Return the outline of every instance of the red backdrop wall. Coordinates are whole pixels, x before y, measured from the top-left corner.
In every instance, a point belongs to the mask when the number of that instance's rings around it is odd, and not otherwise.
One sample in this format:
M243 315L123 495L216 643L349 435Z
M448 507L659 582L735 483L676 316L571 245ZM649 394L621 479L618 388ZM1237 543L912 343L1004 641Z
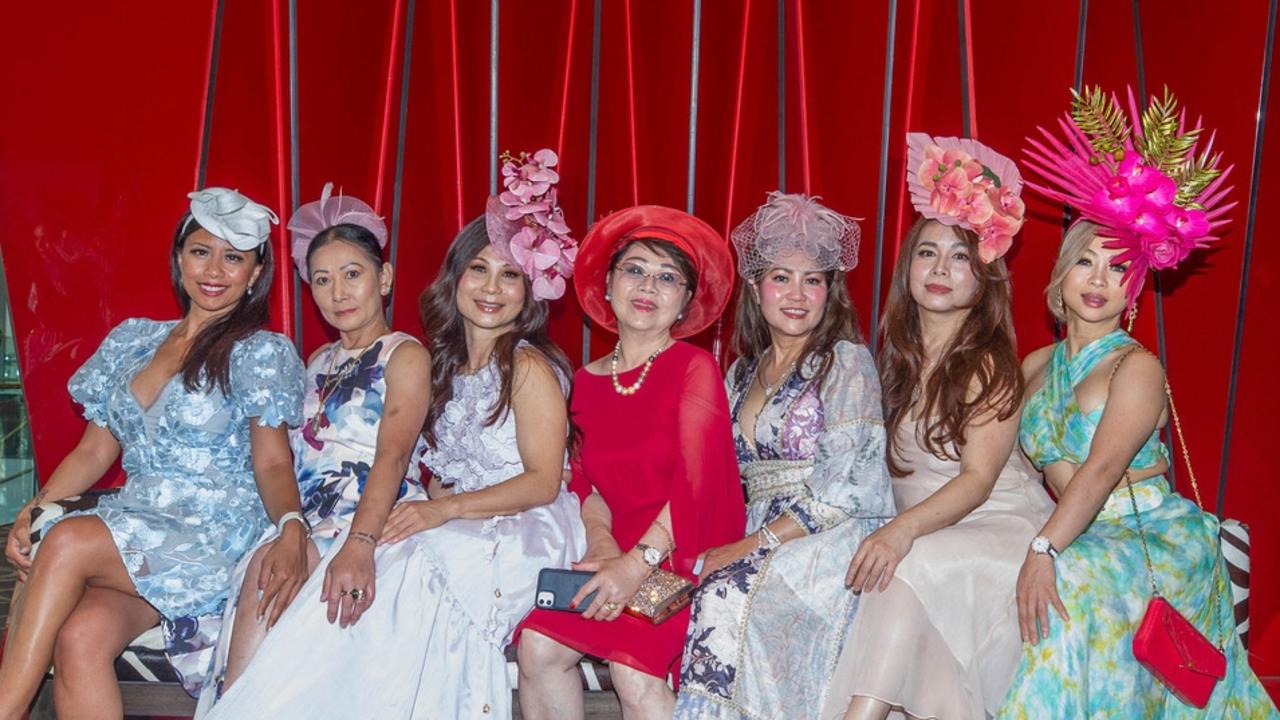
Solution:
M565 0L478 2L455 0L314 0L291 10L287 0L219 0L185 3L148 0L109 7L9 4L0 15L0 226L0 234L40 475L47 477L83 427L64 390L65 381L115 323L130 316L172 317L178 310L167 283L167 249L187 191L200 184L232 185L278 209L282 219L330 180L373 203L391 220L397 285L390 308L395 327L418 332L416 295L432 279L454 232L480 212L494 179L494 151L555 147L562 154L562 202L577 233L606 212L640 202L686 207L726 231L778 186L815 193L843 212L864 218L861 262L850 283L868 333L910 213L903 194L905 131L972 135L1017 158L1025 136L1063 111L1075 82L1157 92L1166 84L1213 129L1235 172L1237 206L1229 234L1188 268L1162 277L1161 318L1149 288L1136 334L1155 349L1163 333L1166 361L1207 505L1253 526L1252 661L1262 676L1280 676L1280 529L1268 523L1280 501L1268 461L1280 384L1267 359L1277 351L1275 314L1266 310L1280 254L1274 243L1254 243L1245 275L1245 245L1280 228L1280 176L1261 163L1263 149L1280 153L1280 124L1260 101L1275 82L1264 59L1274 29L1273 6L1264 0L1206 5L1190 0L1110 2L755 0ZM1062 209L1030 196L1031 217L1011 255L1017 328L1023 353L1054 340L1042 293L1062 229ZM309 352L327 337L304 287L282 272L273 321ZM604 353L612 339L585 327L571 294L553 310L553 334L573 358ZM697 340L712 348L718 335L711 330ZM1230 398L1233 364L1238 392Z

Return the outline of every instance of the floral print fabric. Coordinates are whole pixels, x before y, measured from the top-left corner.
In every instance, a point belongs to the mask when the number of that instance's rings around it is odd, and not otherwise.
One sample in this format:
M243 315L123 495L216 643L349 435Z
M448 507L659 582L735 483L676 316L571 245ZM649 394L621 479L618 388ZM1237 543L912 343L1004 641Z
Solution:
M118 493L104 497L95 508L61 516L93 515L99 517L108 528L139 594L162 614L169 654L180 655L206 645L210 637L200 626L198 616L219 614L226 599L233 567L269 525L253 475L249 437L251 421L267 428L301 423L302 365L291 342L280 335L261 330L236 344L231 355L231 394L227 397L216 387L188 391L179 376L172 377L148 409L141 407L129 386L136 374L147 366L176 323L131 318L116 327L70 380L67 387L87 419L110 430L120 442L126 482Z
M1127 488L1114 490L1090 526L1060 553L1054 563L1058 592L1071 621L1065 624L1052 614L1048 638L1026 645L1011 687L997 716L1007 720L1137 718L1276 718L1280 716L1248 664L1247 654L1234 631L1233 610L1225 582L1227 572L1218 547L1218 519L1172 491L1161 475L1134 484L1133 490L1156 581L1162 595L1215 644L1223 643L1227 661L1226 677L1217 683L1208 706L1202 710L1182 703L1132 657L1132 640L1152 594L1135 511ZM1045 382L1024 407L1020 436L1030 457L1040 465L1063 459L1078 463L1087 457L1102 409L1084 416L1074 398L1074 386L1116 349L1135 342L1118 330L1082 348L1073 358L1067 358L1064 340L1055 350L1045 371ZM1167 452L1162 445L1153 450L1150 439L1138 454L1148 467Z
M810 534L770 550L760 549L710 575L696 591L684 654L676 719L816 717L857 605L857 596L843 587L844 572L857 545L895 513L887 465L879 383L871 356L865 346L842 341L836 347L833 365L820 389L810 380L813 364L788 378L760 412L753 444L747 441L738 418L743 400L755 378L752 366L738 383L732 366L727 381L738 458L748 495L747 532L786 515Z

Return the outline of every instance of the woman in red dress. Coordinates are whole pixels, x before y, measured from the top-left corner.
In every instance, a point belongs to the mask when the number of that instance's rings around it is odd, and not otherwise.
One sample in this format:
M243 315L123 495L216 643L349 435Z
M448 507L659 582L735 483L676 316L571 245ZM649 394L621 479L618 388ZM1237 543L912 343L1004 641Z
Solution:
M622 612L644 579L660 565L694 581L694 564L702 552L743 536L744 502L731 433L726 394L717 363L706 351L675 339L694 335L709 326L725 309L732 286L733 261L724 240L706 223L677 210L653 205L622 210L599 221L586 236L579 252L574 280L580 304L597 326L619 334L613 352L587 365L576 373L570 412L579 436L570 488L580 497L589 549L577 568L597 573L574 598L577 603L596 591L596 597L582 614L536 609L524 622L519 640L520 696L522 716L530 720L582 718L584 708L576 665L584 653L607 659L626 719L671 717L675 698L666 677L676 677L688 619L687 609L656 625Z

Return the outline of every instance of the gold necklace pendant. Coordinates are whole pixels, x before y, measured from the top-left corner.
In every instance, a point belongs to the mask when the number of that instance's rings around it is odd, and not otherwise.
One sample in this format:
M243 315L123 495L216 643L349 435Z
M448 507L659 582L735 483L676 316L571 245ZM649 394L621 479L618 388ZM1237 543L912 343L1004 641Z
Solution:
M635 395L643 384L657 356L668 347L666 343L649 355L636 382L628 386L622 385L619 379L618 364L620 352L620 341L615 346L611 356L610 368L612 384L616 393L623 396Z
M764 362L762 361L757 364L755 373L757 382L765 392L765 402L767 403L773 396L778 391L785 385L785 381L791 376L795 369L796 365L796 361L792 362L773 384L767 383L764 378Z
M328 400L344 381L350 377L359 367L364 356L373 345L367 346L349 358L335 370L336 361L342 350L341 344L337 343L331 353L325 374L325 381L317 393L319 403L316 414L309 419L308 423L311 435L315 436L321 429L319 425L320 420L326 413L325 406Z

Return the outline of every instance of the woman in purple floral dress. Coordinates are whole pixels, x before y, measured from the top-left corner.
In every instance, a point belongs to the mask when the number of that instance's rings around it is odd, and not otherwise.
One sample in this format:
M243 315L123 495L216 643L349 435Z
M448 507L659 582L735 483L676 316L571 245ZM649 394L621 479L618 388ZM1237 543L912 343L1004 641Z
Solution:
M879 382L872 356L859 339L844 276L856 261L858 233L855 223L804 196L773 193L769 202L733 232L742 282L734 339L739 355L725 377L733 431L747 502L747 537L707 552L689 626L675 715L676 719L816 717L859 597L844 588L844 558L895 513L887 464Z

